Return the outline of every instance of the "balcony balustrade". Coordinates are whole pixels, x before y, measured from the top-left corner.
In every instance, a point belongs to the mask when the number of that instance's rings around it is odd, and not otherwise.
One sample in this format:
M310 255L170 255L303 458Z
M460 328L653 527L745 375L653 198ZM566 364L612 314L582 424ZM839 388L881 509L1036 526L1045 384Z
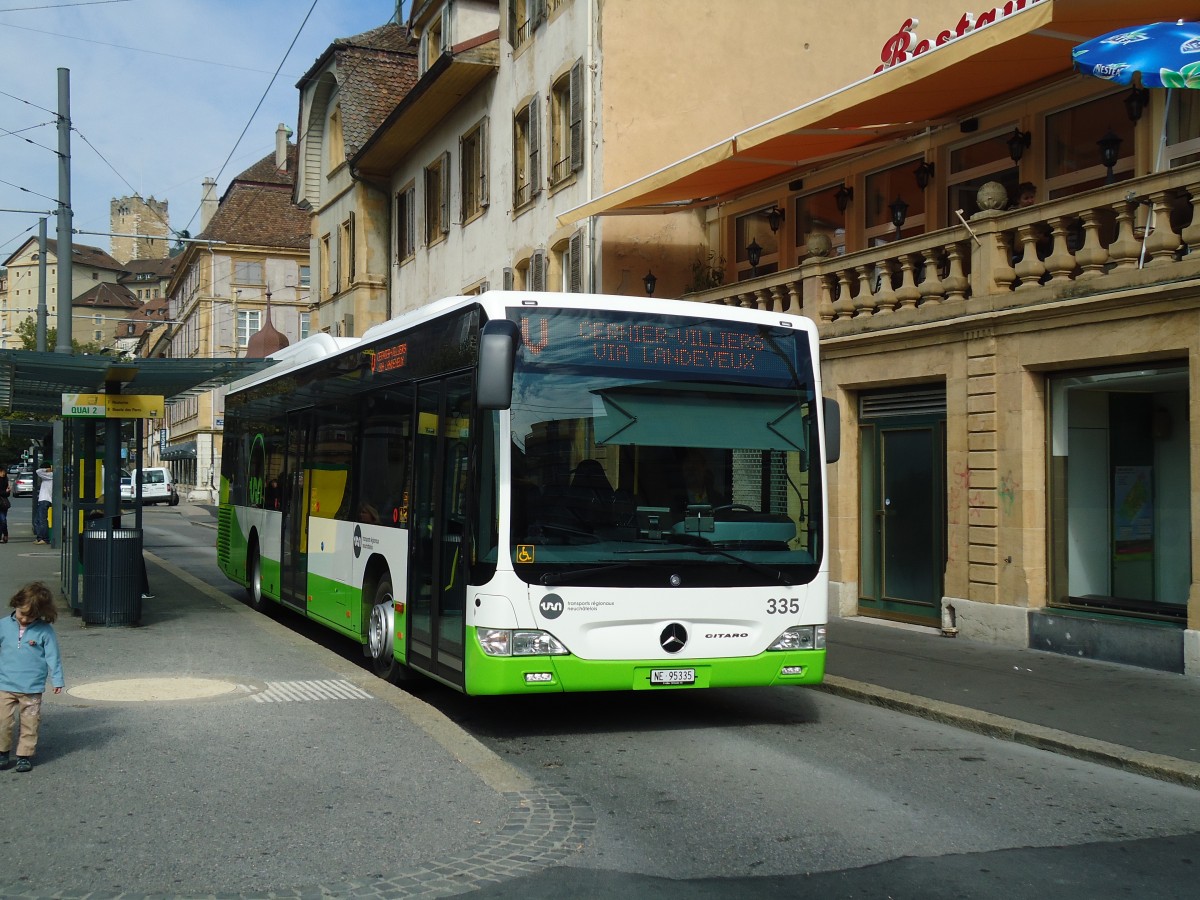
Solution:
M1160 284L1200 276L1200 243L1200 163L1133 179L1030 207L978 213L966 223L836 257L808 257L797 267L688 295L691 300L807 315L818 323L824 337L946 320L971 315L1032 307L1065 299Z

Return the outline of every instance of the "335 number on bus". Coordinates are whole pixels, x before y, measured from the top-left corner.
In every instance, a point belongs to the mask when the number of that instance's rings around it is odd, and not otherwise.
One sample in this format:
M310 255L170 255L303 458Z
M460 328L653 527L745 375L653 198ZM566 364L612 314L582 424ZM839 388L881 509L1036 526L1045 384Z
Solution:
M766 613L772 615L798 615L801 609L800 598L792 598L771 598L767 600Z

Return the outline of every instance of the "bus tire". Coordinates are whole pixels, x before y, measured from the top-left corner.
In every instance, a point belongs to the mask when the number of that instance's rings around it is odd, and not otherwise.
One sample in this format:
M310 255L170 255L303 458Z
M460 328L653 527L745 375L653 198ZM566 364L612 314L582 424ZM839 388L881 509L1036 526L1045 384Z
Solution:
M266 612L267 606L262 590L262 569L257 544L253 544L248 554L247 573L247 593L249 605L256 611Z
M378 677L395 684L401 680L401 670L405 668L395 657L394 599L390 573L384 573L377 583L372 603L368 629L367 655L371 658L373 671Z

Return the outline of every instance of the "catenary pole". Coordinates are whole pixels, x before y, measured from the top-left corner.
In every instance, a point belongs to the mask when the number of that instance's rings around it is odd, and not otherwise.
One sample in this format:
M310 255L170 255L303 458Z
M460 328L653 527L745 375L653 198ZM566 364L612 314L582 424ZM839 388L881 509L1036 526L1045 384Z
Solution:
M43 353L46 349L47 333L47 294L48 290L47 281L48 276L47 259L47 218L43 217L39 219L38 242L38 266L39 274L35 336L35 349Z
M57 118L59 166L58 171L59 202L57 216L57 267L58 271L56 352L68 354L72 352L73 249L72 228L70 153L70 73L68 68L58 68L58 114Z

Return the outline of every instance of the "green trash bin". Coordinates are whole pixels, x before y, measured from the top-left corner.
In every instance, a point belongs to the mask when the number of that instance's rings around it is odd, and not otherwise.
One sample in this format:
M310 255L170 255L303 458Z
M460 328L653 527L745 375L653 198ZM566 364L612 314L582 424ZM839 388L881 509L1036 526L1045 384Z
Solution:
M135 528L110 528L105 524L89 526L83 534L82 549L83 578L82 593L82 619L86 624L134 626L140 624L142 609L141 599L142 577L142 530Z

